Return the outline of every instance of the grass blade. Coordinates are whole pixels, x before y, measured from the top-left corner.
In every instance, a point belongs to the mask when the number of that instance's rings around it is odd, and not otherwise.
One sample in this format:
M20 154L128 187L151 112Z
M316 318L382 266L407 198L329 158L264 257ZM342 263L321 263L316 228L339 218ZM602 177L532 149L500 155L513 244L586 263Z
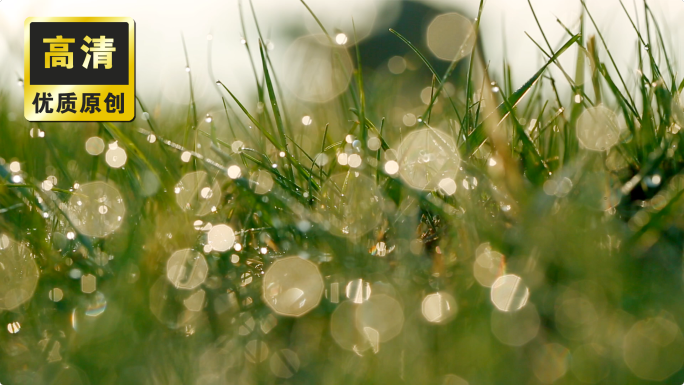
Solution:
M555 62L566 50L579 41L580 35L578 34L569 39L532 77L517 90L513 94L508 97L506 102L501 104L497 107L496 111L487 116L484 121L477 126L461 146L460 150L462 155L466 158L470 157L484 142L487 138L485 125L485 121L493 119L499 115L502 121L508 113L508 110L516 106L540 78L549 66Z

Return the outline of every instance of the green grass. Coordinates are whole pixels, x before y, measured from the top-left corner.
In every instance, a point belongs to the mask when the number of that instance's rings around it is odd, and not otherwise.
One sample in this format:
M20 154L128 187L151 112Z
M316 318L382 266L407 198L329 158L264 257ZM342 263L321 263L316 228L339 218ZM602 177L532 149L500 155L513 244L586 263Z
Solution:
M615 384L647 383L648 373L667 377L672 384L684 382L682 271L683 239L681 126L684 116L679 96L684 84L659 23L646 3L641 5L642 25L631 19L639 52L632 67L618 67L587 3L577 27L561 27L568 33L561 42L535 41L545 64L517 90L507 61L502 73L491 73L479 47L489 42L481 41L463 61L451 63L445 73L436 73L430 52L422 52L398 30L390 31L407 44L421 68L398 75L365 67L357 49L349 48L355 66L348 90L330 102L317 104L298 101L281 83L292 74L276 73L252 4L249 8L259 36L245 36L254 72L253 100L238 100L230 85L217 80L216 110L209 111L194 96L191 75L189 99L185 108L170 109L138 99L137 120L126 124L28 123L12 107L6 92L0 98L0 232L29 245L40 268L40 279L32 299L15 310L0 312L0 381L4 384L86 384L86 380L60 377L77 373L93 384L323 383L328 384L442 383L445 374L456 374L472 384L537 384L549 374L564 374L554 383L571 385L588 378ZM279 317L273 330L260 325L273 319L261 295L261 277L275 259L290 255L302 255L317 263L327 286L360 278L371 283L374 293L392 294L402 305L405 320L401 335L381 345L378 354L345 352L330 336L330 318L338 305L324 297L318 307L302 318ZM204 170L221 185L222 197L216 211L200 219L204 222L229 224L237 233L242 250L207 254L209 277L203 285L206 306L191 321L177 326L181 294L170 289L164 324L150 310L150 291L165 271L167 257L182 247L201 250L205 236L192 225L199 218L179 209L173 188L184 174ZM416 190L383 168L409 132L430 125L452 135L462 160L455 194ZM520 276L531 292L527 310L533 305L541 319L538 334L523 346L509 346L502 341L501 332L516 334L516 318L499 312L473 274L477 248L485 242L504 255L503 272ZM383 218L367 235L353 239L336 235L326 224L326 183L332 175L357 172L370 178L385 199L375 215ZM117 186L127 207L121 229L102 239L76 233L72 241L64 236L74 230L62 206L74 193L74 184L98 180ZM618 143L608 151L594 152L583 148L576 135L583 112L599 104L614 110L623 129ZM421 316L421 300L434 291L451 292L458 304L458 316L446 325L430 325ZM83 143L93 135L124 148L129 158L124 168L109 168L103 156L88 156ZM302 364L288 381L273 377L270 354L281 349L295 350ZM630 345L630 327L647 318L661 342ZM245 348L253 339L267 343L269 357L258 365L246 359ZM257 194L250 179L259 169L268 173L275 184L267 194ZM84 294L75 272L97 276L97 293ZM364 164L357 170L338 164L338 153L359 154ZM575 52L578 70L571 74L558 60ZM403 125L394 108L420 118L414 126ZM661 353L654 368L628 362L633 354L642 361ZM432 86L429 104L420 104L417 95L424 86ZM51 192L43 191L39 185L50 175L59 180ZM106 311L95 318L85 314L106 298ZM22 182L13 181L9 163L21 163ZM47 295L56 286L65 292L61 302L52 302ZM226 175L230 166L239 166L242 176L233 180ZM401 105L401 94L414 94L411 108ZM372 150L365 144L372 137L380 138L380 149ZM569 350L552 355L547 344L558 344ZM20 333L7 333L5 324L21 323ZM388 254L377 256L376 243L385 242ZM488 12L481 2L475 27ZM331 28L316 20L332 44ZM46 137L31 137L31 128L43 130ZM299 122L305 114L314 120L308 127ZM597 353L582 362L588 345ZM237 140L244 144L238 152L231 147ZM187 163L180 158L186 150L192 155ZM318 166L322 153L330 162ZM57 342L60 359L51 354ZM573 90L563 98L560 88ZM591 25L597 34L585 34ZM338 53L330 59L342 63Z

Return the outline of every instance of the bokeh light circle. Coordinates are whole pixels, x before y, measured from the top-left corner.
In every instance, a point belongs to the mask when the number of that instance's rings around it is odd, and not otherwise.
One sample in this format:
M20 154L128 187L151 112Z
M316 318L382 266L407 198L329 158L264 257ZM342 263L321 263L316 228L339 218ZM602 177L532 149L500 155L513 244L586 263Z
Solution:
M449 293L443 291L441 292L433 293L426 296L423 300L421 308L423 316L428 322L442 324L449 322L456 316L458 308L455 298Z
M263 297L268 306L280 315L295 317L302 316L316 307L320 302L324 289L323 279L315 263L295 256L278 259L267 270L263 278Z
M351 171L347 173L336 174L330 177L322 187L321 196L321 203L317 218L321 222L327 222L330 226L330 230L337 235L355 238L363 235L376 228L382 222L382 204L383 200L379 190L374 180L358 172Z
M230 249L234 245L235 239L235 234L233 230L230 226L223 224L217 224L219 225L214 225L208 233L208 245L210 245L212 249L220 252L224 252Z
M491 287L495 280L503 274L505 263L505 259L504 255L486 246L477 249L482 249L480 253L477 254L473 267L473 274L478 283L484 287Z
M105 149L105 144L103 139L99 137L95 136L90 138L86 140L85 147L87 153L94 156L100 155Z
M33 255L27 246L11 239L6 235L0 233L0 309L11 310L18 307L29 300L33 295L37 285L39 277L39 271Z
M668 317L659 316L636 322L624 337L623 348L623 357L626 364L633 373L641 379L655 381L662 381L668 378L681 369L684 362L684 338L678 325Z
M432 128L424 128L410 133L404 137L398 149L400 172L401 179L414 188L422 190L432 190L438 187L440 182L446 178L455 179L460 167L460 158L456 144L452 137L442 131Z
M555 305L555 312L554 317L557 330L567 339L576 340L582 340L590 338L595 333L600 321L600 306L598 309L588 296L578 290L568 289L556 298Z
M512 311L516 311L522 308L526 305L529 298L529 289L524 284L521 278L512 274L499 277L492 285L491 290L491 301L499 310L507 312Z
M264 170L260 169L253 174L249 182L250 186L256 194L262 195L268 193L273 188L274 184L273 178L270 173Z
M377 22L381 22L385 23L390 22L394 19L394 12L387 7L383 8L382 20L378 20L378 2L374 0L370 1L366 0L349 0L342 2L333 2L325 0L307 0L307 5L316 11L318 21L312 17L307 13L305 18L304 25L310 33L320 33L321 29L318 20L331 31L332 38L336 44L355 44L355 41L360 41L369 36L377 26ZM328 41L327 38L323 41Z
M290 378L299 370L300 364L300 360L296 352L289 349L281 349L280 351L274 352L270 360L270 369L275 376L281 378Z
M346 297L355 303L362 303L370 298L371 292L372 291L371 286L369 282L362 279L353 279L346 285L345 290Z
M330 320L330 326L331 334L336 343L343 349L353 351L359 353L363 352L371 347L368 337L358 330L356 326L357 310L360 305L348 300L339 304L333 313Z
M174 252L167 261L166 272L167 278L172 285L177 288L189 290L197 287L205 281L208 274L208 265L204 256L200 253L191 249L185 249Z
M472 23L469 19L458 13L447 13L435 17L428 27L427 32L427 43L429 48L434 55L440 59L450 61L457 61L469 55L470 55L476 40L476 34Z
M105 160L108 165L113 168L121 168L126 164L127 160L127 155L126 151L122 148L117 146L111 147L110 145L110 149L106 152L105 156Z
M203 216L215 211L221 200L221 190L218 181L210 179L209 175L204 171L195 171L187 174L183 176L175 187L176 200L181 209L191 212L199 216Z
M284 73L289 74L285 79L286 85L295 96L304 101L319 103L329 101L346 90L351 80L353 67L350 55L343 46L334 46L327 43L327 38L317 35L311 35L302 37L294 41L287 50L282 61L285 65Z
M72 195L68 202L66 213L74 227L82 234L93 237L104 237L116 231L122 225L125 212L125 205L122 197L117 189L113 186L107 183L106 182L91 182L81 185Z
M368 301L366 301L359 305L356 320L357 329L368 338L371 346L376 347L378 342L386 342L396 337L401 331L403 327L404 319L403 309L398 301L389 295L381 294L371 296Z
M610 359L607 348L594 343L590 343L578 347L572 351L571 370L574 375L581 381L585 383L592 384L598 383L609 375Z
M569 350L565 347L556 343L550 343L542 346L533 353L531 362L535 376L543 383L548 384L552 384L565 375L568 369L569 363Z
M606 151L618 143L621 129L618 124L616 116L614 112L605 106L600 105L585 110L580 116L577 122L577 135L578 139L584 148L594 151Z
M264 341L255 339L248 342L245 346L245 358L250 362L255 363L259 363L264 361L268 358L269 352L269 347Z
M183 302L188 297L192 296L195 292L182 291L175 288L169 281L167 277L163 276L157 279L150 289L149 298L149 308L153 315L162 323L168 327L174 329L187 325L196 319L200 313L189 310Z
M529 304L517 312L502 312L498 310L493 310L491 316L491 329L492 333L501 343L511 346L523 346L529 342L537 336L542 321L536 308L533 304Z

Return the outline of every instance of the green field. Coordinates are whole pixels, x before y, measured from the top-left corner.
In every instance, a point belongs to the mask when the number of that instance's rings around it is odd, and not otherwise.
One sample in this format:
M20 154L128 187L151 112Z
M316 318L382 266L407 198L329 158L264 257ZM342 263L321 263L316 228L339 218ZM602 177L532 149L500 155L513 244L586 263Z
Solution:
M212 103L194 98L192 79L176 86L191 95L181 108L138 98L136 118L132 123L28 123L6 91L0 93L0 376L1 384L449 384L681 384L684 380L683 230L684 154L680 148L684 111L680 94L684 85L664 27L646 4L637 4L644 20L631 20L638 54L627 67L616 62L600 31L588 5L575 26L557 25L567 32L562 41L535 40L544 63L526 83L514 86L508 62L501 73L491 71L482 51L488 39L478 39L479 20L488 16L483 3L475 21L450 13L426 52L395 30L391 31L409 50L376 68L366 68L353 39L320 23L320 34L295 40L295 56L285 56L287 71L276 71L259 24L259 36L245 36L244 48L253 56L254 91L248 99L235 98L230 85L217 79ZM571 72L558 63L569 56L576 62ZM253 25L257 20L246 6L243 23Z

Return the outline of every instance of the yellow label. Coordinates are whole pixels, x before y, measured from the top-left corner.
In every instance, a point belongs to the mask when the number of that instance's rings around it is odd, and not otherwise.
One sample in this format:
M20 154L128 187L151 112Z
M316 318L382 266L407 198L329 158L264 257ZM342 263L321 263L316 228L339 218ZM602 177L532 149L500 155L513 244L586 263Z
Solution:
M132 121L135 117L135 22L129 17L34 17L25 20L24 111L26 119L30 121Z

